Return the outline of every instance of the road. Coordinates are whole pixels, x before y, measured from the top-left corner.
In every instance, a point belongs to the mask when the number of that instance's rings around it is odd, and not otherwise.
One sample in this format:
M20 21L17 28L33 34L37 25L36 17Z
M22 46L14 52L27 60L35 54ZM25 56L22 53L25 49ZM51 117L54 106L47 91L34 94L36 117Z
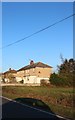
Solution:
M4 97L0 97L1 100L2 98L2 119L9 118L50 118L52 120L60 120L63 118L58 118L54 113L54 115L51 113L46 112L38 109L33 109L35 108L26 105L20 104L22 103L18 103L12 100L10 100Z

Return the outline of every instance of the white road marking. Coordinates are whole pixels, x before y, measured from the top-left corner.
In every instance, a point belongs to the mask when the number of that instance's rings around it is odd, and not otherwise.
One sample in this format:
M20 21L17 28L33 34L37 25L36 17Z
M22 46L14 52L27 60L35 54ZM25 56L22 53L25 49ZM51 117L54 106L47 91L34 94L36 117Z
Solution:
M71 119L67 119L59 115L56 115L49 112L47 112L43 110L29 106L30 105L24 104L19 102L6 97L2 96L0 96L1 97L8 100L22 105L36 110L46 113L50 115L55 116L59 118L63 118L65 120L69 120Z

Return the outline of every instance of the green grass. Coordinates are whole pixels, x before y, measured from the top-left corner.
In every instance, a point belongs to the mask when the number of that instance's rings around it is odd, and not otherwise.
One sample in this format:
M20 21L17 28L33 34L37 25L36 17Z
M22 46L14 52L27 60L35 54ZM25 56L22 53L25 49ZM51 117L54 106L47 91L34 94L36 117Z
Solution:
M73 116L73 93L75 93L75 90L74 92L73 88L67 88L51 87L42 87L44 86L39 87L35 87L19 86L16 87L12 86L5 86L7 87L2 87L2 92L3 96L7 96L6 97L14 99L22 97L27 98L27 97L31 98L35 98L40 99L48 105L53 112L60 115L64 117L71 118L72 120Z

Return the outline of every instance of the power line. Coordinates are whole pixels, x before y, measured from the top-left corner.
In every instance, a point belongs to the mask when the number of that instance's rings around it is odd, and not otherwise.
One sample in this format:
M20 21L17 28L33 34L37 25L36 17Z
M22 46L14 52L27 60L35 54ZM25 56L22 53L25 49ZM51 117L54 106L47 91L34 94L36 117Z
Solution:
M22 41L35 35L36 34L37 34L45 30L50 28L50 27L54 26L59 23L64 21L74 16L75 14L73 14L69 16L58 21L46 27L35 32L21 39L7 45L2 47L3 48L0 48L1 49L3 49L10 46Z

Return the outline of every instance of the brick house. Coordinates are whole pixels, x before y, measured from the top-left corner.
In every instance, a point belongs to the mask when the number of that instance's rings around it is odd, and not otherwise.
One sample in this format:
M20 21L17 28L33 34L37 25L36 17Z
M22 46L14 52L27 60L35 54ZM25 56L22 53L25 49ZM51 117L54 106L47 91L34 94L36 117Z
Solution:
M9 70L3 73L3 78L5 81L6 82L10 82L10 78L12 83L13 80L16 80L16 77L17 71L13 69L9 68Z
M49 78L52 72L52 67L48 65L41 62L33 63L35 62L31 61L30 64L24 67L23 67L17 71L16 80L17 81L23 80L23 83L29 85L40 85L41 81L42 80L46 80L44 81L49 82Z

